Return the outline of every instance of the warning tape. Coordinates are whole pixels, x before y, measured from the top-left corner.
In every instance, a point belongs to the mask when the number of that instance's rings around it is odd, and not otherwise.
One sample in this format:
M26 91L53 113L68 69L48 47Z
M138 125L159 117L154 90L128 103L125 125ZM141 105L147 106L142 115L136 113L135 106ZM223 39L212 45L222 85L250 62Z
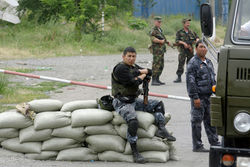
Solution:
M90 87L104 89L110 90L113 88L110 86L106 86L82 82L69 80L57 78L54 77L42 76L31 74L24 73L12 71L1 69L0 68L0 72L6 74L16 75L23 76L31 78L41 79L46 80L60 82L76 85L78 85ZM161 94L149 92L149 96L159 97L164 98L174 99L181 100L190 101L190 98L186 97L170 95Z

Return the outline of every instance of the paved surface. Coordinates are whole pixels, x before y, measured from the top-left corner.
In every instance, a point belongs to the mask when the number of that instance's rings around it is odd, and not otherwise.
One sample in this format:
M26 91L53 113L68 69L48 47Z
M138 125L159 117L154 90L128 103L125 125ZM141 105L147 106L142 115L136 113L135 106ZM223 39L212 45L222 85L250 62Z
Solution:
M0 63L0 68L12 67L16 68L20 67L24 68L49 69L45 71L35 71L34 74L55 77L104 85L110 85L111 71L114 65L121 60L121 55L109 55L105 56L88 56L66 57L42 59L35 59L19 60L5 61ZM166 111L172 115L172 118L168 124L169 130L173 131L174 135L177 139L175 144L179 161L169 161L166 163L161 164L150 163L142 165L152 167L156 165L159 167L163 166L180 167L208 167L208 153L192 153L191 135L190 114L190 102L170 99L159 99L164 101ZM40 167L44 166L49 167L68 167L93 166L97 167L112 166L119 166L123 167L127 166L131 166L131 163L115 162L117 163L103 162L68 162L46 161L38 161L26 159L20 154L0 149L0 167L13 167L17 166L22 167L31 167L33 166ZM185 75L182 76L183 83L173 83L173 81L176 77L178 51L169 49L165 57L165 67L161 79L163 81L167 84L163 86L150 86L150 92L181 96L187 97L185 78ZM52 98L61 100L64 102L68 102L74 100L87 99L85 100L94 99L110 93L110 90L105 90L73 85L61 89L61 93L47 92ZM148 54L138 54L137 59L138 64L144 67L152 68L151 67L152 56ZM11 80L21 82L32 86L41 81L42 80L32 79L16 76L11 78ZM207 149L209 146L206 135L203 127L202 139ZM141 166L138 164L132 164L134 165ZM215 67L216 63L213 60Z

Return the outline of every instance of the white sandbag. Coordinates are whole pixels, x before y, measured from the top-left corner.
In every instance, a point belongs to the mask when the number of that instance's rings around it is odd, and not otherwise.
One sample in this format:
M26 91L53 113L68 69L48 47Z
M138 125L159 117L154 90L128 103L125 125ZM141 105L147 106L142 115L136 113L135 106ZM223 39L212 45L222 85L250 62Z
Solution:
M13 128L4 128L0 129L0 138L13 138L18 137L19 133L17 129Z
M141 155L149 162L164 163L168 161L169 159L169 151L162 152L158 151L145 151L147 152L142 152Z
M15 110L11 110L4 112L0 113L0 128L13 128L20 129L25 128L31 125L32 125L32 121L28 118L23 115Z
M164 117L165 115L166 124L170 121L171 117L171 114L169 113L165 113Z
M95 125L103 125L107 123L112 120L113 116L114 115L110 112L105 110L99 109L80 109L72 112L72 122L71 126L74 127L90 126Z
M51 138L51 139L44 141L42 145L42 150L45 151L57 151L66 149L71 148L79 147L80 145L81 144L77 141L72 139L66 138Z
M36 153L27 153L25 154L25 158L37 160L55 160L58 153L57 151L42 151L42 152L38 154Z
M84 135L85 137L84 129L83 127L73 128L72 128L70 124L69 126L54 129L52 133L52 136L57 137L64 138L68 138L76 140L82 142L84 141Z
M26 153L40 153L41 151L41 142L31 142L21 143L19 142L19 138L11 138L13 139L8 139L2 142L1 144L3 148L13 151L17 152Z
M149 113L141 111L136 111L138 122L139 127L144 128L142 129L148 130L149 127L153 124L155 120L153 115Z
M125 141L119 136L111 135L91 135L93 136L88 136L86 139L87 144L88 142L88 147L95 151L99 153L105 151L109 151L124 152L125 145Z
M157 129L158 128L154 125L152 125L148 128L147 132L145 129L139 128L138 128L137 132L137 136L140 138L153 138ZM123 125L118 126L120 125L116 125L115 128L115 129L119 135L120 136L124 138L125 139L127 139L127 128L128 128L127 124L121 124Z
M5 140L7 140L7 138L0 138L0 143L4 141Z
M56 159L56 160L73 161L83 161L98 160L98 157L96 153L94 153L94 151L88 148L84 147L81 147L77 148L73 148L60 151Z
M105 134L113 135L117 135L117 133L113 125L109 123L110 124L95 126L89 126L85 127L84 132L88 134L88 135L92 135Z
M136 111L139 127L144 128L142 129L148 130L148 128L154 123L154 119L155 120L153 115L149 113L141 111ZM115 125L126 124L125 120L116 112L113 112L114 119L113 117L112 124Z
M167 142L167 141L164 143L168 143L169 149L169 156L170 160L178 161L179 159L179 157L178 157L176 148L173 143L174 142Z
M118 162L133 162L133 158L132 155L126 155L122 153L111 151L105 151L101 153L98 153L98 156L99 160L103 161Z
M120 114L115 111L111 112L113 113L113 118L111 123L114 125L117 125L126 124L126 121L119 115Z
M19 135L19 137L20 143L27 142L31 142L44 141L50 138L51 137L52 129L35 130L34 126L31 126L20 130Z
M138 151L142 152L147 151L162 151L164 152L169 150L169 146L163 142L160 138L155 137L151 139L149 138L144 138L138 139L137 143L137 147ZM131 148L129 143L127 142L125 149L124 154L132 154Z
M62 112L71 112L75 110L82 109L97 108L98 108L98 106L96 100L80 100L76 101L72 101L64 104L61 109Z
M60 111L62 106L63 106L63 103L61 101L53 99L41 99L37 100L34 100L27 103L30 105L30 110L35 111L36 113L40 112L49 111Z
M70 120L71 114L70 112L63 112L59 111L57 112L43 112L36 115L34 122L34 126L36 130L46 129L50 129L63 127L71 124L71 118Z

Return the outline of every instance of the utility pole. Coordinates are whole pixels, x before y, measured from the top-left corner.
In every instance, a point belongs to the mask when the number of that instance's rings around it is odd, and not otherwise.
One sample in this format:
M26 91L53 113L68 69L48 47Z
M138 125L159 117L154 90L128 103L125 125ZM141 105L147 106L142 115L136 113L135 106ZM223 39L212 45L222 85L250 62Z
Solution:
M212 41L214 41L216 36L216 24L215 9L215 0L209 0L210 5L211 5L213 17L213 34L211 38L209 39Z

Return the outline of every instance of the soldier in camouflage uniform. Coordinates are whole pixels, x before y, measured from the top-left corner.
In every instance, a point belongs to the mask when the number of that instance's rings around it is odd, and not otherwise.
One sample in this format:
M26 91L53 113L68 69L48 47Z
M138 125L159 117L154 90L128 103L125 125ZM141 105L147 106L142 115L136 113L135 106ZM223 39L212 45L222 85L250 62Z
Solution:
M163 33L161 27L160 29L162 18L158 16L157 15L154 19L154 25L155 25L152 29L150 33L150 36L152 44L152 46L151 44L153 56L152 71L153 71L152 76L152 85L162 85L166 84L162 82L159 80L159 78L162 73L164 66L164 54L166 51L166 42L169 46L170 44L166 39Z
M187 64L194 55L193 50L193 45L197 40L198 42L199 38L197 34L191 30L189 28L191 19L186 18L182 20L183 26L183 28L176 33L176 43L178 46L179 55L178 58L178 68L176 73L178 77L177 78L177 79L173 81L176 83L181 82L181 75L182 75L184 71L184 67L185 61L185 59Z

